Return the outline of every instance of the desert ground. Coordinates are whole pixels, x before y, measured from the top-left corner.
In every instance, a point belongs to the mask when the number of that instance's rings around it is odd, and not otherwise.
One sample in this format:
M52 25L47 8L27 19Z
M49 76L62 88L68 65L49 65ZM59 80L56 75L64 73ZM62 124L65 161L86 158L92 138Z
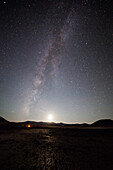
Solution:
M113 170L113 129L101 129L91 128L87 129L65 128L46 128L42 129L38 128L19 128L13 129L4 129L0 130L0 170L19 170L23 169L28 170L36 169L36 170L40 169L45 170L74 170Z

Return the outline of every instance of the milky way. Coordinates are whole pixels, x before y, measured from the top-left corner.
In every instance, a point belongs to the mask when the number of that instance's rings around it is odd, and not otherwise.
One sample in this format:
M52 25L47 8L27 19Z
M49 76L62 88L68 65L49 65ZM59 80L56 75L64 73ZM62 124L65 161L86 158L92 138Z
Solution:
M74 20L75 18L75 11L72 7L67 17L64 22L64 26L61 28L60 32L58 32L56 36L51 38L45 50L45 54L41 59L37 67L37 68L34 80L33 81L33 85L31 91L28 93L30 94L28 98L28 102L24 109L27 115L31 114L30 113L30 108L31 110L33 104L37 99L37 103L40 97L43 92L43 90L47 88L48 78L52 80L50 81L55 83L57 79L57 73L59 62L60 64L61 57L60 53L65 44L66 41L69 37L71 33L72 35L72 30L75 24Z

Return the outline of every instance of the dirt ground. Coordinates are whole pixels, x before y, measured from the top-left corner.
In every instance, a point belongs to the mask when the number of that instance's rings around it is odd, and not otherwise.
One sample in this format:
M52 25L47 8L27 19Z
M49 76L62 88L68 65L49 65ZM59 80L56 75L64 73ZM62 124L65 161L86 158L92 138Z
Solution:
M63 129L58 128L54 129L34 129L30 128L28 129L23 129L11 130L0 131L0 170L19 170L23 169L28 170L36 169L36 170L40 169L45 170L84 170L113 170L113 130L107 129L68 129Z

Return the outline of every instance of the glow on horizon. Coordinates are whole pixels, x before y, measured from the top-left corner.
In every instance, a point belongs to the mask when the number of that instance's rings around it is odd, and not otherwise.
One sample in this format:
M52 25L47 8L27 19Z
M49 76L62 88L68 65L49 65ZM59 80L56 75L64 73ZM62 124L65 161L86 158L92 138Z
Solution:
M51 122L53 121L53 114L49 114L48 117L48 121Z

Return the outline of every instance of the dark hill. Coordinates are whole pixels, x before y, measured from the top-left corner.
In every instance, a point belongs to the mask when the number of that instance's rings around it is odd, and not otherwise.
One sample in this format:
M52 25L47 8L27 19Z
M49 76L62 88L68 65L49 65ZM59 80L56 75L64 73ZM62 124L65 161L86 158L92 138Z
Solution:
M0 115L0 124L6 124L10 122L8 121L2 117Z
M113 127L113 120L109 119L101 119L103 120L99 120L95 122L92 124L91 125L91 126L96 127Z

